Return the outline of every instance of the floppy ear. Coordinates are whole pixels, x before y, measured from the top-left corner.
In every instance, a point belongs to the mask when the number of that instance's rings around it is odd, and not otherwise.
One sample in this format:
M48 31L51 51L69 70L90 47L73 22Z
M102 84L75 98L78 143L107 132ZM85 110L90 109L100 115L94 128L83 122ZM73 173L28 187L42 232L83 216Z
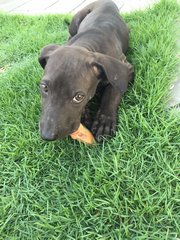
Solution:
M123 93L126 91L128 84L128 82L132 79L133 75L133 66L123 59L124 60L120 61L114 58L107 55L102 54L98 53L95 53L95 61L93 64L96 69L96 74L97 78L99 74L100 78L101 78L101 76L105 75L110 84L117 88Z
M59 45L55 44L52 44L45 46L41 51L40 55L38 59L39 62L42 68L45 68L45 66L49 57L54 51L60 47Z

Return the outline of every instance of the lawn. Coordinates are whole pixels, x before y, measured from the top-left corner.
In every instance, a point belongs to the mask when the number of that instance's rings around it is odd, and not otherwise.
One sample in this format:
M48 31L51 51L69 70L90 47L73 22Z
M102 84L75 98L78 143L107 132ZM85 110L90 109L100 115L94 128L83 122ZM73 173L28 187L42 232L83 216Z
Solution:
M179 118L166 109L169 87L175 75L176 63L176 24L180 9L175 0L163 0L150 10L138 11L124 16L131 30L131 38L128 59L135 67L136 76L134 85L130 87L123 100L119 109L117 134L114 138L92 147L76 142L68 137L62 140L53 142L46 142L40 139L38 128L38 123L40 112L40 98L39 83L43 72L37 60L40 49L45 45L51 43L58 43L62 44L68 40L67 22L72 18L67 15L35 16L36 17L0 14L0 136L0 240L31 240L46 239L79 240L83 239L92 240L165 240L178 239L180 231L179 187L178 183L179 149L179 135L180 129Z

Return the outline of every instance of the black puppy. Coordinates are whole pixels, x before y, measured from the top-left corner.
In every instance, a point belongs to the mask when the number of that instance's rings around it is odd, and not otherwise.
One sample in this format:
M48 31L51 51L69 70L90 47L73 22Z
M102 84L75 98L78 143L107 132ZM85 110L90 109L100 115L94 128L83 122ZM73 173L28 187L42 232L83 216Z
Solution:
M110 0L99 0L89 5L75 15L70 25L69 30L71 37L67 44L63 46L52 44L44 47L40 53L39 62L44 69L44 75L41 82L42 104L42 114L40 124L40 130L42 138L46 140L54 140L70 134L77 130L80 124L83 113L86 117L86 105L92 99L96 92L97 86L103 84L104 88L99 109L90 129L98 141L100 136L111 136L115 133L117 109L121 98L123 94L126 90L129 82L132 78L133 74L133 67L128 63L124 54L127 50L128 46L129 32L128 28L120 16L117 6Z

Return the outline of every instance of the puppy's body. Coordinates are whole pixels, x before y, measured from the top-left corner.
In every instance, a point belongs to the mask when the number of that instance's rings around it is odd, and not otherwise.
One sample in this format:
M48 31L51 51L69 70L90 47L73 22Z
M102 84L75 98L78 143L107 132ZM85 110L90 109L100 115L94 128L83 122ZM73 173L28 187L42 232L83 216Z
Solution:
M68 45L84 47L90 51L102 53L116 58L121 59L122 53L127 51L129 39L129 31L127 26L121 18L117 7L112 1L106 0L102 0L93 3L88 6L78 13L75 16L69 28L69 33L70 31L71 36L75 36L69 41Z
M125 53L128 47L129 31L119 14L118 9L114 3L110 0L99 0L89 5L75 15L70 25L69 30L71 36L69 42L64 46L54 45L54 44L46 46L42 51L39 60L41 66L46 70L41 84L42 92L43 112L40 125L41 134L44 139L51 140L63 137L71 133L77 129L79 125L87 104L95 94L98 84L102 83L106 86L103 93L99 109L92 125L91 129L97 140L104 135L114 135L116 124L116 113L121 97L126 90L133 73L131 65L126 60Z

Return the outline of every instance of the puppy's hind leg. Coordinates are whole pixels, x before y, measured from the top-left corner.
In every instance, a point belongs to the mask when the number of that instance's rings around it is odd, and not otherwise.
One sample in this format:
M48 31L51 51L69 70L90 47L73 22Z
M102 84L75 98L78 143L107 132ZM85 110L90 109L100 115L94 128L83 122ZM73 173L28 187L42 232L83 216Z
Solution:
M71 24L70 22L69 31L71 37L72 37L76 35L78 31L80 25L84 18L92 11L95 6L96 3L91 3L80 11L76 13L72 20Z

